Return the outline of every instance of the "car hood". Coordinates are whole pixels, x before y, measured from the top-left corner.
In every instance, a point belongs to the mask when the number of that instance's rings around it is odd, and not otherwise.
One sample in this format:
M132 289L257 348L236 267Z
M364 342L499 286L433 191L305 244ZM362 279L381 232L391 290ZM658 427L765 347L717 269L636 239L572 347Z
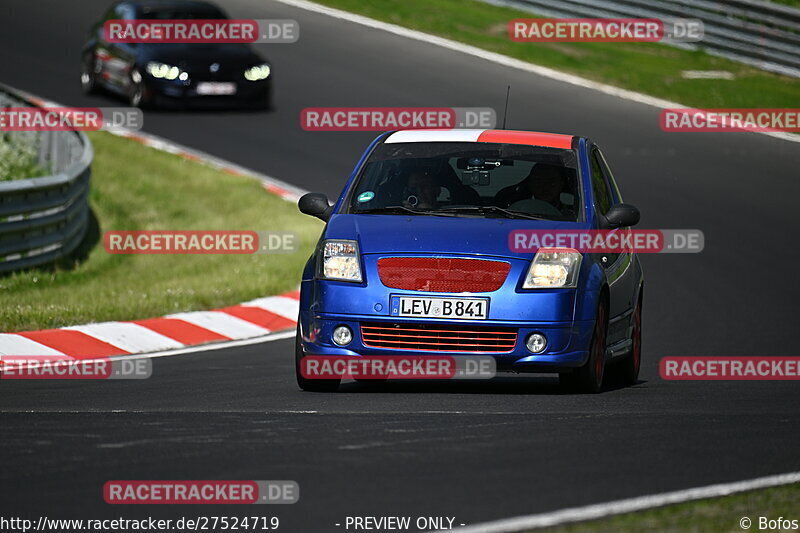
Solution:
M529 258L531 254L514 252L509 246L509 236L512 230L572 230L587 229L589 224L583 223L495 218L379 215L334 214L329 221L325 233L325 238L358 240L361 254L414 253L453 254L468 254L515 258Z
M206 44L198 43L184 44L176 43L169 44L143 45L142 56L146 61L156 61L173 65L186 69L204 68L213 63L218 63L223 68L248 68L265 60L247 45L235 43L223 44Z

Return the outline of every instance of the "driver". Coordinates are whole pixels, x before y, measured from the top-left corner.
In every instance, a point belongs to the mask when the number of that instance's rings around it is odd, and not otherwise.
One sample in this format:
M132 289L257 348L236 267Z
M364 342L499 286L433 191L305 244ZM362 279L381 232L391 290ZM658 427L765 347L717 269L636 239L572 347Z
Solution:
M519 183L505 188L498 192L494 199L498 206L506 208L519 201L534 199L546 202L562 212L567 207L560 201L560 195L564 190L566 182L562 167L544 163L537 163L527 177Z
M438 198L441 192L441 187L434 178L424 171L415 170L408 175L406 187L407 193L403 206L419 209L434 209L438 208Z

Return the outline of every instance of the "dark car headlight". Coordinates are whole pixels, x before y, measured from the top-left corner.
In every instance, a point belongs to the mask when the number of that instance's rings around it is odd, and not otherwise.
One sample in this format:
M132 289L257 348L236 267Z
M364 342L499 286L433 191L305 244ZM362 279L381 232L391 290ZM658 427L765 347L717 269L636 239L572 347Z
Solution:
M188 73L176 66L158 62L149 62L146 66L146 72L155 78L160 79L174 80L177 79L184 81L188 79Z
M271 68L268 64L264 63L264 64L257 65L247 69L244 73L244 77L249 81L257 81L265 79L270 76L271 72Z

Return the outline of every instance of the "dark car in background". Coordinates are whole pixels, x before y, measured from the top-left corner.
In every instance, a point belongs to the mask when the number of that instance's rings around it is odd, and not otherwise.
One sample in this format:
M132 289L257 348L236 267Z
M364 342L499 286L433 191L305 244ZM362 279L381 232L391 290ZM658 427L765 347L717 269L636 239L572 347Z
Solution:
M82 51L81 82L84 92L88 94L104 89L125 97L132 106L139 107L174 104L223 106L233 104L245 104L267 109L272 106L272 68L269 62L247 44L237 43L130 43L108 42L104 36L103 28L105 21L229 19L223 10L211 3L191 0L123 0L112 5L92 27Z

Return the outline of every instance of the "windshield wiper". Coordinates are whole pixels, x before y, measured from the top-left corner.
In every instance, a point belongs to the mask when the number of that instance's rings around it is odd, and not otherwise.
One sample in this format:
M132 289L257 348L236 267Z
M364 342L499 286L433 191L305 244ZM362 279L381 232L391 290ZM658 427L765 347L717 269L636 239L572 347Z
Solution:
M519 211L505 209L497 206L488 205L490 206L469 206L451 207L441 210L452 213L461 212L467 213L494 214L503 215L507 218L521 218L535 220L552 220L550 219Z
M410 208L403 206L397 205L395 206L389 206L372 208L354 211L354 214L407 214L429 216L441 216L452 217L457 216L456 214L439 211L421 210Z

